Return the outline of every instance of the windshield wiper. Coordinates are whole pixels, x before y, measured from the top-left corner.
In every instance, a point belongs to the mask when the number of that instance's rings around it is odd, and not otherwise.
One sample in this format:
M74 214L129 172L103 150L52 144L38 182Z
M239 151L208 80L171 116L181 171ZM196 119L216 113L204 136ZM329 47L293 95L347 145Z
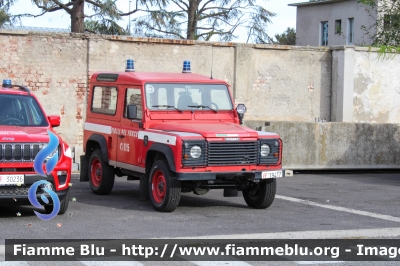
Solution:
M154 105L153 107L152 105L152 109L154 107L161 107L170 108L180 111L182 114L183 111L171 105Z
M215 112L216 114L218 111L218 110L208 107L210 106L198 105L190 105L187 107L196 108L206 108Z

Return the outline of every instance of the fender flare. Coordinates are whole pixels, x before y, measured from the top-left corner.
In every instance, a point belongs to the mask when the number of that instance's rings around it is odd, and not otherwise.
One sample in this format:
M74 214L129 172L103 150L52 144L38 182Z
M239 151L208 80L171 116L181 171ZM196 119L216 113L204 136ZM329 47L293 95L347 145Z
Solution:
M99 134L92 134L88 139L88 141L94 141L98 143L100 147L103 159L108 165L109 161L108 154L107 143L105 137ZM88 150L87 143L86 144L86 151Z
M168 145L159 143L153 143L149 149L147 150L150 151L156 151L164 154L167 160L169 167L171 171L176 172L174 157L172 149ZM146 162L147 160L147 156L149 155L146 155Z

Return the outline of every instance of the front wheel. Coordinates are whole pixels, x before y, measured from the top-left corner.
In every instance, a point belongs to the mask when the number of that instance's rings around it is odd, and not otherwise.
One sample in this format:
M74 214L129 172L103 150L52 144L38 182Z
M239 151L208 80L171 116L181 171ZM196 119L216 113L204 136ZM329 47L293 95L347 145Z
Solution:
M113 167L109 165L103 160L101 150L95 150L91 155L89 163L89 178L90 186L93 192L93 193L103 195L109 194L112 190L114 184L115 176L115 172Z
M275 197L276 191L276 179L271 179L267 180L263 180L258 183L253 183L252 186L247 189L243 190L243 196L248 206L257 209L264 209L269 207L273 202Z
M60 209L58 213L58 215L62 215L63 214L67 211L69 203L70 195L70 189L68 189L68 191L64 199L60 201ZM49 205L44 205L44 206L46 213L50 214L53 210L53 204Z
M155 210L162 212L171 212L175 210L179 204L180 199L181 195L181 186L180 181L178 181L173 173L169 168L167 163L163 160L157 160L153 165L150 172L149 185L149 190L150 200Z

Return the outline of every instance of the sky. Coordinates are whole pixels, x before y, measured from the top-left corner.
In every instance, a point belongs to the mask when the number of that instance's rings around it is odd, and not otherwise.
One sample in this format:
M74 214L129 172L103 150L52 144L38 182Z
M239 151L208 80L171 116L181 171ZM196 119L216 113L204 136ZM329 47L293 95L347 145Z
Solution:
M272 22L267 29L268 35L273 37L276 34L281 34L289 27L296 28L296 7L288 6L289 3L304 2L309 0L263 0L260 4L268 10L277 14L272 18ZM37 27L63 28L68 30L70 23L70 17L65 11L58 11L56 12L48 13L42 16L35 18L24 18L22 21L22 26ZM36 14L40 13L40 9L33 5L32 5L30 0L20 0L11 8L10 13L13 14L32 13ZM117 5L120 10L127 11L129 10L129 0L117 0ZM128 20L127 18L119 22L120 25L126 27ZM240 42L246 42L240 38L233 41ZM132 2L132 9L133 7L133 1ZM241 33L236 35L242 35Z

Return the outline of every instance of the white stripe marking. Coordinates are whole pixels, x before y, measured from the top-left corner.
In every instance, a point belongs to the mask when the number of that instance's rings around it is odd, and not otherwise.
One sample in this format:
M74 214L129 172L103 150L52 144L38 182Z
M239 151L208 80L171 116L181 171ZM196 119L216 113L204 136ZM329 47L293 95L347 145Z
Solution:
M353 209L342 207L330 205L322 204L310 201L291 197L276 195L275 197L279 199L310 205L329 209L339 211L366 216L374 218L381 219L389 221L398 222L400 223L400 218L392 216L379 214L370 212Z
M148 140L154 142L161 143L169 145L176 145L176 137L164 134L154 133L152 132L140 131L138 135L138 139L144 139L144 136L148 136Z
M112 133L112 129L111 126L108 126L97 124L85 122L84 127L85 130L93 131L95 132L107 134L111 134Z

